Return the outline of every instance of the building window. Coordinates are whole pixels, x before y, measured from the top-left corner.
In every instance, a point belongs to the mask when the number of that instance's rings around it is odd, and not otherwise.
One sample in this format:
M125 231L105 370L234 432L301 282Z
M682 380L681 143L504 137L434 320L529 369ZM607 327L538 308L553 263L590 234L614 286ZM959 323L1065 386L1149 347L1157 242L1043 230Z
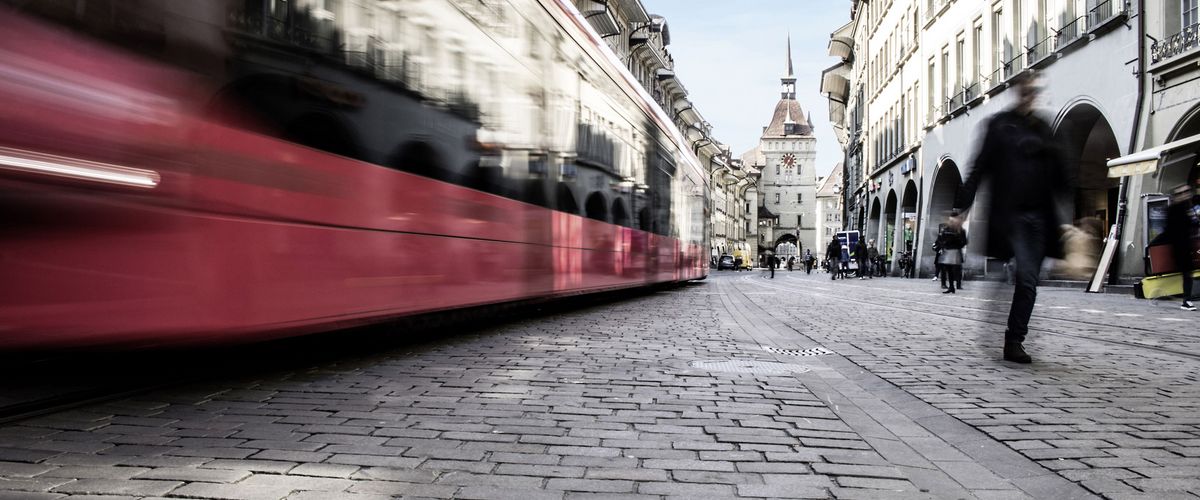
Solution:
M1007 53L1008 59L1013 63L1010 71L1014 73L1023 69L1023 59L1017 56L1016 47L1021 39L1022 27L1022 23L1021 0L1014 0L1012 4L1011 15L1011 33L1008 40L1012 47Z
M983 42L983 25L982 20L977 20L973 27L972 52L972 74L969 75L968 81L968 85L973 85L977 79L981 77L983 69L982 62L982 58L983 50L982 46Z
M935 112L937 99L936 94L936 85L935 60L931 57L928 64L928 74L927 76L929 81L928 92L928 108L927 112L929 116L929 121L932 122L935 118Z
M955 54L958 71L955 72L955 83L952 95L959 93L967 81L966 73L969 66L966 63L966 42L964 34L960 33L956 40Z
M780 175L780 166L776 164L775 175Z
M992 45L993 53L992 70L997 73L1002 67L1004 55L1003 30L1003 8L998 8L992 12L992 21L991 25L992 35ZM989 84L996 85L999 81L995 81Z
M1181 13L1181 30L1187 28L1200 22L1199 14L1200 16L1200 0L1181 0L1181 5L1180 9Z
M941 102L945 103L953 95L951 91L950 72L950 57L949 46L944 46L942 50L941 59L941 72L940 74L942 87ZM942 109L943 113L949 112L949 109Z
M803 214L798 214L797 216L797 220L796 227L801 229L802 225L802 220Z
M802 193L797 193L796 201L797 203L801 203L802 201Z
M779 204L781 201L781 193L777 193L779 192L775 193L774 202L775 204Z

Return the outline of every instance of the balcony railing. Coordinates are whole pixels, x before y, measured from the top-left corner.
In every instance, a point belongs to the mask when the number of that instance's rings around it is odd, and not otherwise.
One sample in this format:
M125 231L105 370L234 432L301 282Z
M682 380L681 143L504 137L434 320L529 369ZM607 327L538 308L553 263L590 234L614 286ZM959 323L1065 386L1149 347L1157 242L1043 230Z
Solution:
M1086 15L1075 18L1062 27L1055 37L1055 50L1061 49L1079 38L1086 33L1088 24Z
M1054 37L1047 35L1028 48L1026 52L1026 66L1032 67L1038 62L1051 55L1054 43Z
M983 83L979 82L972 82L965 86L963 92L964 102L969 103L977 98L981 95Z
M1124 13L1127 8L1126 6L1127 0L1104 0L1088 11L1087 15L1088 19L1088 28L1089 30L1120 14Z
M1185 28L1178 33L1158 42L1154 42L1151 46L1152 59L1152 63L1157 63L1163 60L1168 59L1189 51L1200 45L1200 24L1194 24Z

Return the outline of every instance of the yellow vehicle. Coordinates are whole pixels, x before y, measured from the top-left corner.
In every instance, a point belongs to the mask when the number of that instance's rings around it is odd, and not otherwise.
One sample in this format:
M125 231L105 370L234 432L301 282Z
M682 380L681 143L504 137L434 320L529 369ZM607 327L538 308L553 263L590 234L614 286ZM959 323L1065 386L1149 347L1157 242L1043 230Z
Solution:
M747 252L740 250L734 250L733 255L736 263L740 259L741 264L741 268L737 270L743 269L750 270L753 266L753 260Z

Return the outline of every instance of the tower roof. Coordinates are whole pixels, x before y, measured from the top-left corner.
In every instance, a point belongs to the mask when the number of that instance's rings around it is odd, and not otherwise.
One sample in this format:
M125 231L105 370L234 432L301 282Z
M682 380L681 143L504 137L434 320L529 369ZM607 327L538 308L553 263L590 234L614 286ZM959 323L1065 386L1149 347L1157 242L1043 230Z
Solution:
M799 102L793 99L781 99L776 106L770 123L764 132L763 137L771 136L778 137L788 135L812 136L812 125L803 117L805 116ZM785 123L790 125L794 124L793 134L785 134Z

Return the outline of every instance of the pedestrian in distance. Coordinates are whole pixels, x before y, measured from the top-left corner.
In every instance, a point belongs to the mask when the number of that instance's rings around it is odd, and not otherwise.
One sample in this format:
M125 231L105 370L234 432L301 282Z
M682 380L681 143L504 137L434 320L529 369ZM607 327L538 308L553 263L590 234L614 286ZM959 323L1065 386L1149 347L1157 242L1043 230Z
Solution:
M870 273L868 268L869 256L869 251L866 242L861 237L857 242L854 250L856 262L858 268L857 273L860 280L867 279Z
M941 289L946 289L947 285L942 263L942 255L944 250L938 243L936 236L932 247L934 254L935 271L932 280L936 281L941 280ZM938 227L937 235L942 234L946 229L946 223L941 223Z
M940 262L943 274L943 283L948 283L948 288L942 293L947 294L956 293L956 283L961 289L961 281L963 257L963 249L967 244L966 232L962 230L958 212L952 210L949 224L943 224L943 228L937 238L937 245L942 249Z
M901 253L899 260L899 264L901 271L901 276L905 278L912 278L913 262L910 252L905 251Z
M1188 185L1182 185L1175 189L1168 208L1165 235L1170 244L1172 259L1182 279L1182 300L1181 309L1191 311L1198 309L1193 303L1193 279L1194 263L1197 256L1197 242L1200 242L1200 182L1193 171L1193 176Z
M794 256L789 256L787 260L787 269L789 272L793 271L794 264L795 260Z
M835 280L840 276L841 247L841 243L835 234L828 244L826 250L826 257L827 263L831 276L831 280Z
M878 266L880 257L878 249L876 247L876 243L873 239L869 241L868 255L869 265L869 275L872 276L878 275L883 276L879 271Z
M1051 126L1034 112L1040 90L1033 74L1025 71L1012 79L1017 102L1012 108L998 113L988 120L981 144L976 154L969 174L959 190L955 205L963 215L972 206L979 186L988 179L991 207L987 212L986 251L989 256L1002 260L1015 258L1015 284L1005 334L1003 359L1019 363L1031 363L1031 358L1023 348L1036 298L1036 290L1043 261L1046 257L1061 258L1063 254L1058 235L1060 204L1070 198L1071 184L1064 158L1054 141Z
M814 258L810 250L806 250L803 260L807 274L811 275L812 270L814 266Z
M777 265L778 261L775 255L769 254L767 257L767 266L769 270L769 277L773 280L775 273L775 269Z

